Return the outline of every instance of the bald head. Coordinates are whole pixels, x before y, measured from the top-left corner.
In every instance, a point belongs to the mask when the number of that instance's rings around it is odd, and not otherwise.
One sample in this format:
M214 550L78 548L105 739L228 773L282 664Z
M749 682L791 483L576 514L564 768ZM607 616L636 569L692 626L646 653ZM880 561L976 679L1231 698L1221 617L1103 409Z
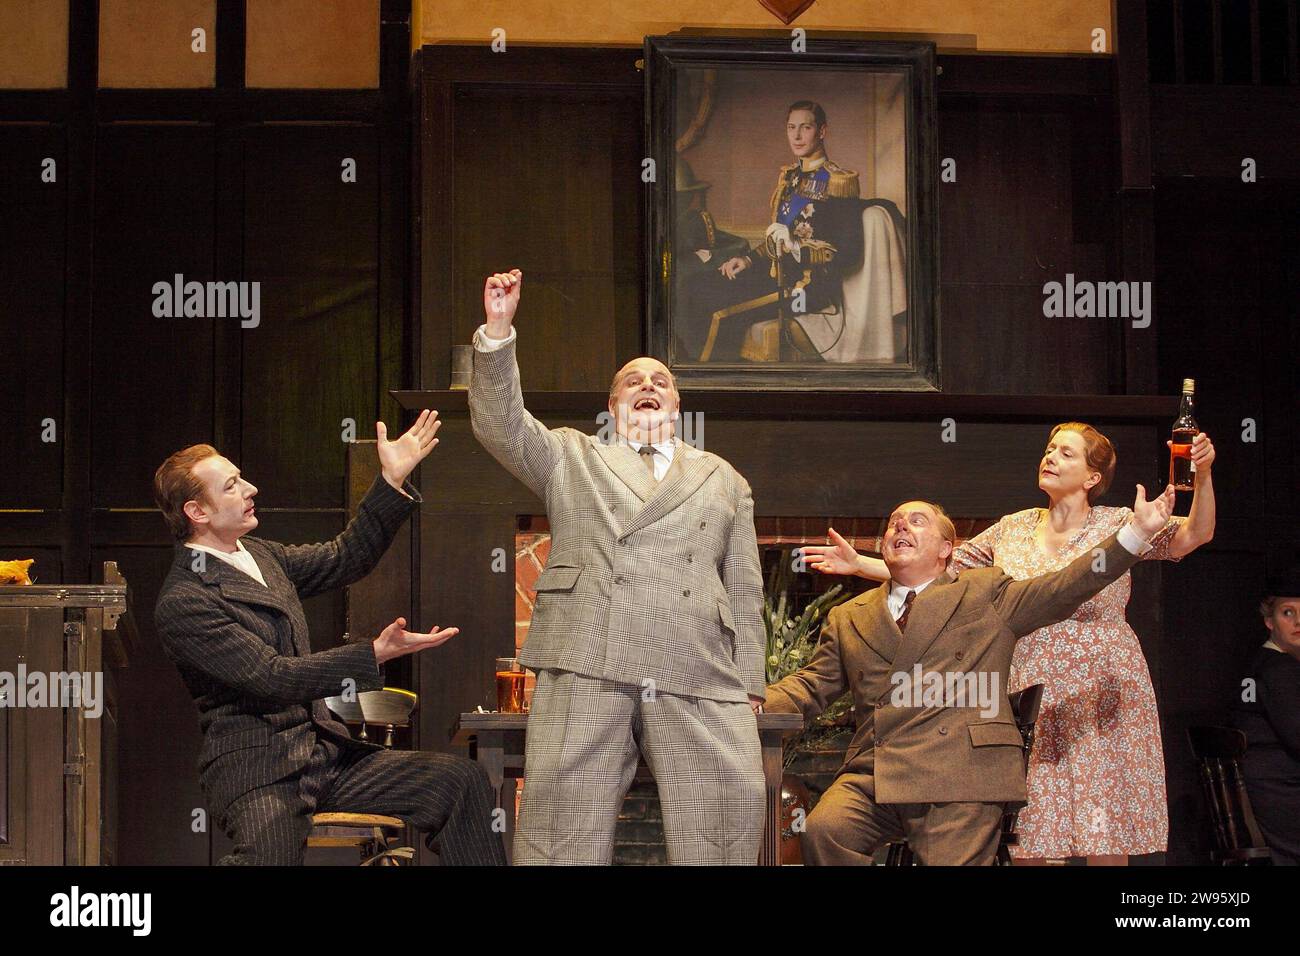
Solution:
M667 440L673 436L680 406L680 399L672 373L665 364L651 357L643 356L629 361L615 374L610 387L608 408L616 423L616 429L621 436L635 441L653 443Z

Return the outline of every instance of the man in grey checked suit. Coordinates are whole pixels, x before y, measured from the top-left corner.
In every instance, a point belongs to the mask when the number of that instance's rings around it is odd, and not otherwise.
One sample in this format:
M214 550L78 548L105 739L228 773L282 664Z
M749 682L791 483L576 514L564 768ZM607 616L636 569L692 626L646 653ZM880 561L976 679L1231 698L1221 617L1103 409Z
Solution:
M258 526L253 500L258 490L209 445L195 445L169 456L155 475L154 496L177 543L175 561L161 589L155 612L159 637L197 703L204 740L199 761L201 786L215 821L236 843L222 864L301 864L313 812L346 811L393 815L438 836L443 864L504 864L504 847L492 824L493 802L486 774L473 762L446 754L388 750L352 739L346 727L330 715L322 699L342 693L382 688L381 665L388 660L439 645L458 633L456 628L408 633L400 616L375 639L312 653L301 599L353 583L372 571L421 497L406 477L437 443L436 413L424 412L407 434L390 443L383 422L376 424L381 471L346 530L331 542L291 547L246 535Z
M608 864L617 812L643 753L659 788L669 863L755 864L761 839L765 791L755 713L764 696L765 634L761 618L762 586L749 485L727 462L679 441L674 434L680 402L670 371L655 359L637 358L618 371L607 403L616 435L602 439L570 428L548 429L523 407L512 325L523 277L515 270L488 277L484 293L486 322L477 332L469 401L474 434L487 450L545 503L553 537L548 565L536 583L537 601L521 661L539 673L528 726L522 806L514 848L515 863Z

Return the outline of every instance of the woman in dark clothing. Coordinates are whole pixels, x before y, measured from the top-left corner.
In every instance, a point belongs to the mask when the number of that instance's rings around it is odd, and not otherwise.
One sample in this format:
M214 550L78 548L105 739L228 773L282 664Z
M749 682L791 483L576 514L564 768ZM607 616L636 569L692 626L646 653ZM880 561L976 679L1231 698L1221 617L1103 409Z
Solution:
M1243 762L1243 774L1253 810L1276 865L1300 865L1300 566L1280 578L1271 580L1260 610L1270 635L1254 656L1238 702L1233 707L1233 724L1247 735L1247 749Z

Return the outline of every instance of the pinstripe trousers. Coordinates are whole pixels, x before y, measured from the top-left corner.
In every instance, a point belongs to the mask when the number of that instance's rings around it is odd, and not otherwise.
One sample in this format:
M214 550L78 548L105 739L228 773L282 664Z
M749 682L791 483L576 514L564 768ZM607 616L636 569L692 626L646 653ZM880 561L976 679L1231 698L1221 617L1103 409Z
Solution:
M333 741L318 739L306 769L279 782L253 791L236 800L218 822L235 842L234 851L219 862L224 865L301 865L314 812L359 812L392 815L438 838L442 865L504 865L506 861L501 834L492 829L494 801L486 773L476 763L457 756L419 751L349 751L345 754Z
M549 668L539 673L528 723L522 805L514 846L515 864L610 864L614 831L620 805L634 777L640 751L653 774L659 793L669 863L756 865L764 821L765 785L756 720L749 704L648 692L641 687Z

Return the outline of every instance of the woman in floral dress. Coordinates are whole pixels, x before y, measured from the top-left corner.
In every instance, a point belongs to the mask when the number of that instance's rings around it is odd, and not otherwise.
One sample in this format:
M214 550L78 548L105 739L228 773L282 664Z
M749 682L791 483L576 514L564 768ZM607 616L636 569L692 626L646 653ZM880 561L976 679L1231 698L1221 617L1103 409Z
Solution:
M1086 857L1089 865L1125 865L1131 855L1165 851L1168 823L1161 735L1154 693L1140 644L1124 616L1132 585L1128 573L1082 605L1071 618L1028 635L1017 643L1010 670L1009 693L1040 683L1045 687L1028 774L1028 804L1019 817L1019 845L1010 849L1018 864L1030 864L1063 857ZM1015 579L1027 579L1062 568L1098 545L1130 519L1131 509L1093 504L1108 488L1115 469L1115 454L1109 439L1087 424L1070 421L1054 427L1038 469L1038 487L1049 496L1048 506L1010 514L954 550L949 570L996 565ZM1177 561L1213 537L1215 504L1211 478L1214 449L1207 436L1199 434L1192 447L1196 475L1189 518L1174 518L1152 539L1144 558ZM815 570L884 580L889 576L882 561L860 555L832 529L833 545L803 547L804 557Z

